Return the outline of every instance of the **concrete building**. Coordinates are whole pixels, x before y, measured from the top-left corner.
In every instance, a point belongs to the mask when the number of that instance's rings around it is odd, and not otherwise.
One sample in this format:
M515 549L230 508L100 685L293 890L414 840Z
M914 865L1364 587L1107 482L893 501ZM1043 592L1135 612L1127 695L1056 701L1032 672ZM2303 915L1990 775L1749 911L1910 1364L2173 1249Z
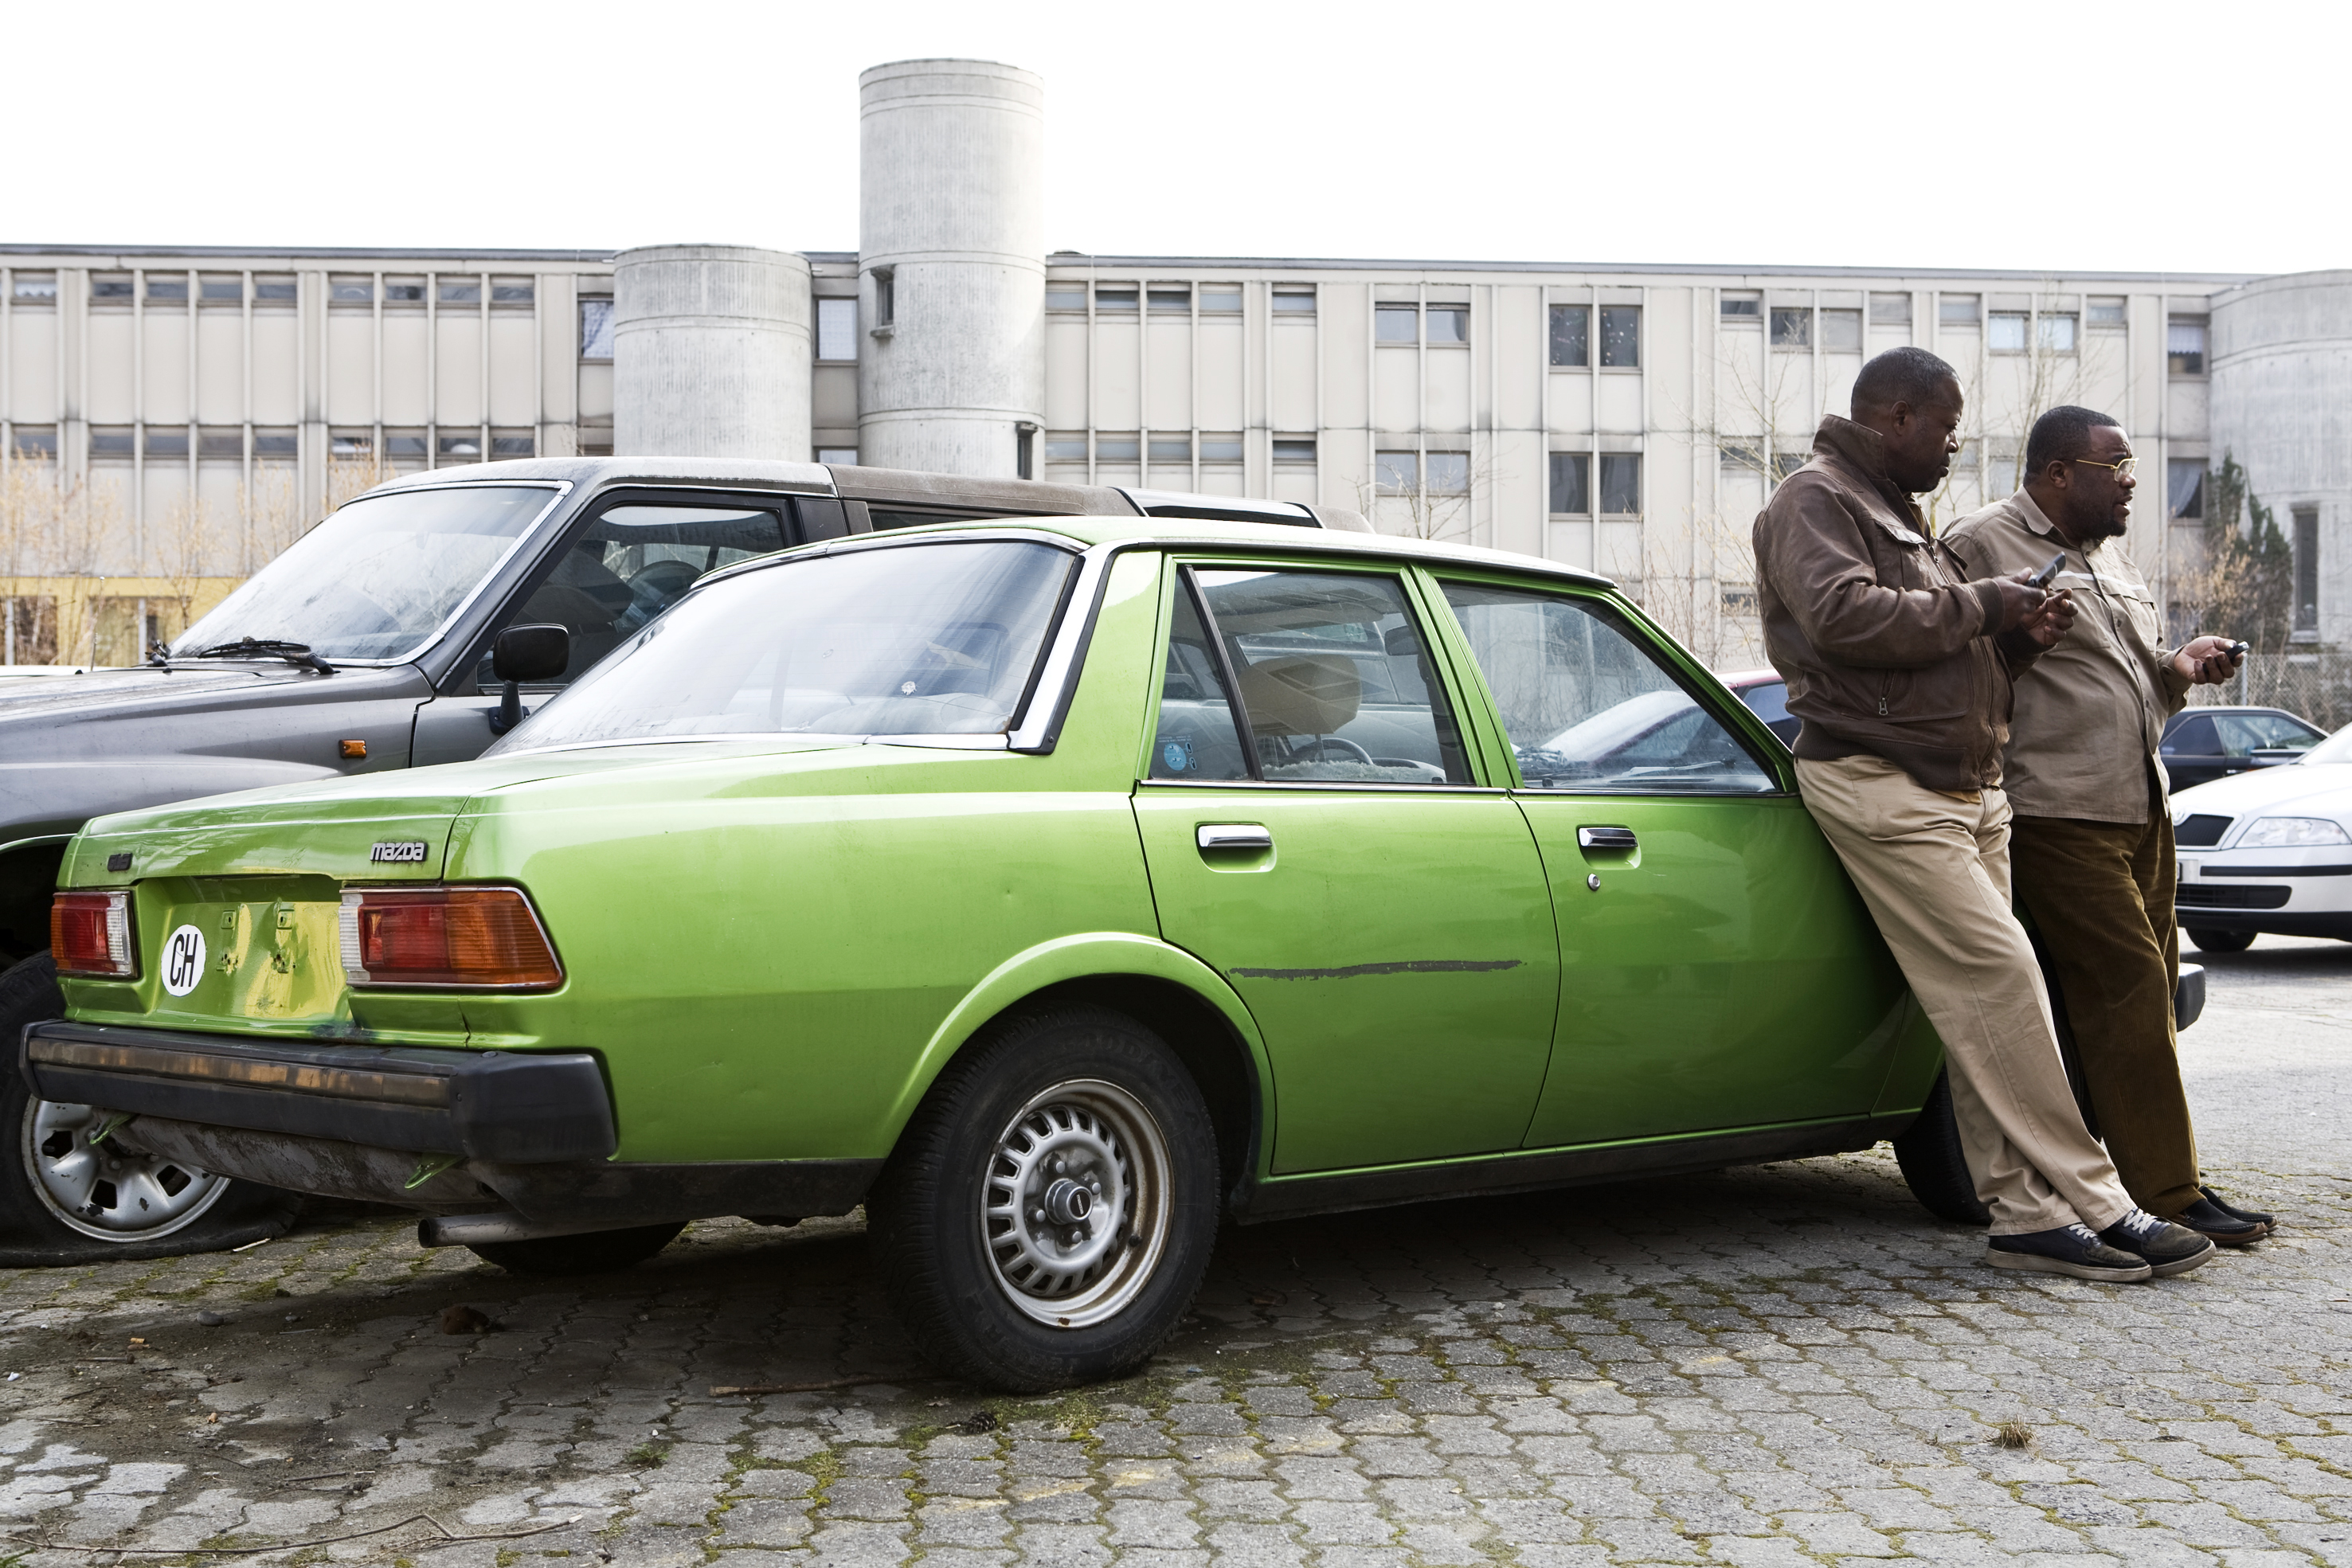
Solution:
M1719 666L1754 661L1749 520L1871 352L1915 342L1953 361L1968 392L1967 451L1934 508L1949 518L2013 487L2018 448L2038 411L2068 401L2111 410L2126 425L2144 465L2132 549L2161 594L2195 548L2206 468L2229 447L2293 533L2310 601L2300 635L2333 643L2351 636L2352 273L2301 277L1093 256L1042 251L1042 84L1026 71L978 62L914 60L865 73L860 255L675 246L620 253L182 249L0 245L0 439L12 495L70 495L105 516L53 545L0 534L0 578L106 578L111 623L158 635L334 499L382 474L512 455L623 450L769 455L1248 495L1360 507L1385 528L1455 538L1591 566L1633 585L1654 614Z

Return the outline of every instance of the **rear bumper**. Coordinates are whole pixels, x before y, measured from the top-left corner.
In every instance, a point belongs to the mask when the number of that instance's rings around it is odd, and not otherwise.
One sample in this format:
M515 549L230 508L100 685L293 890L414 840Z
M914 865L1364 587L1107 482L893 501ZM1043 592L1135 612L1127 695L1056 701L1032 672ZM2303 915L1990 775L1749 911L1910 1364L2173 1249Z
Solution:
M313 1047L184 1032L81 1024L60 1020L31 1024L25 1031L20 1061L26 1082L40 1098L184 1122L520 1165L609 1158L618 1145L611 1099L595 1058L583 1052L530 1054L417 1048Z

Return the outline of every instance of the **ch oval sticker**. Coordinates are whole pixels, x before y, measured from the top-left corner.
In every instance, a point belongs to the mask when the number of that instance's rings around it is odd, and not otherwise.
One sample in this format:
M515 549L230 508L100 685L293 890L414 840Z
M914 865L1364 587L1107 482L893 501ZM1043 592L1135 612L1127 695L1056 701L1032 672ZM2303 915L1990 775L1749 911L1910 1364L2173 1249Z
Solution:
M205 935L195 925L184 924L173 931L165 940L162 955L161 977L165 990L173 997L185 997L195 988L204 974L206 952Z

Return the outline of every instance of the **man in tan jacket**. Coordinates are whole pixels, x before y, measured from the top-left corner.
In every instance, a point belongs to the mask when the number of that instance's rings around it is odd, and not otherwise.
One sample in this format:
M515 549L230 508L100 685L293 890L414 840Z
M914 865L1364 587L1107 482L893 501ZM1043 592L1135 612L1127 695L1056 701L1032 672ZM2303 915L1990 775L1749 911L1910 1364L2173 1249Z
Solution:
M2139 1207L2229 1246L2247 1246L2266 1235L2270 1217L2232 1209L2203 1186L2178 1057L2172 1012L2179 952L2172 898L2176 877L2168 784L2158 753L2166 719L2182 707L2190 685L2227 681L2236 669L2227 639L2203 635L2175 650L2160 646L2158 606L2119 538L2126 532L2136 483L2130 443L2113 417L2084 408L2063 405L2041 415L2028 439L2021 490L1954 525L1945 537L1970 572L1990 576L2038 569L2056 553L2065 558L2054 585L2074 600L2080 612L2068 638L2019 677L2003 776L2012 811L2014 886L2050 956L2098 1126L2125 1186Z
M2046 595L2017 575L1974 578L1940 541L1911 497L1941 483L1957 445L1963 396L1950 366L1927 350L1904 347L1873 358L1854 382L1851 420L1825 417L1810 462L1779 486L1754 528L1767 653L1788 683L1790 711L1802 721L1794 748L1803 800L1839 855L1946 1048L1954 1109L1970 1175L1992 1218L1988 1263L2095 1280L2130 1281L2193 1269L2214 1255L2210 1240L2137 1209L2074 1105L2031 942L2010 908L2008 803L2000 785L2014 674L2065 636L2074 612L2065 595Z

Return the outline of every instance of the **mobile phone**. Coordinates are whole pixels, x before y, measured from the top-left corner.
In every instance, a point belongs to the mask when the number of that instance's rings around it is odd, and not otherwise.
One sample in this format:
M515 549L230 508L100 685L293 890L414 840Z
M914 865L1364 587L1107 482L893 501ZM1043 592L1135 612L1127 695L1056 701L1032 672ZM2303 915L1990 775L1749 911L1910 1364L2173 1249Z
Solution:
M2031 586L2046 591L2065 561L2065 552L2062 551L2053 557L2027 580Z
M2231 643L2222 653L2233 663L2242 661L2250 651L2250 643L2244 641L2239 641Z

